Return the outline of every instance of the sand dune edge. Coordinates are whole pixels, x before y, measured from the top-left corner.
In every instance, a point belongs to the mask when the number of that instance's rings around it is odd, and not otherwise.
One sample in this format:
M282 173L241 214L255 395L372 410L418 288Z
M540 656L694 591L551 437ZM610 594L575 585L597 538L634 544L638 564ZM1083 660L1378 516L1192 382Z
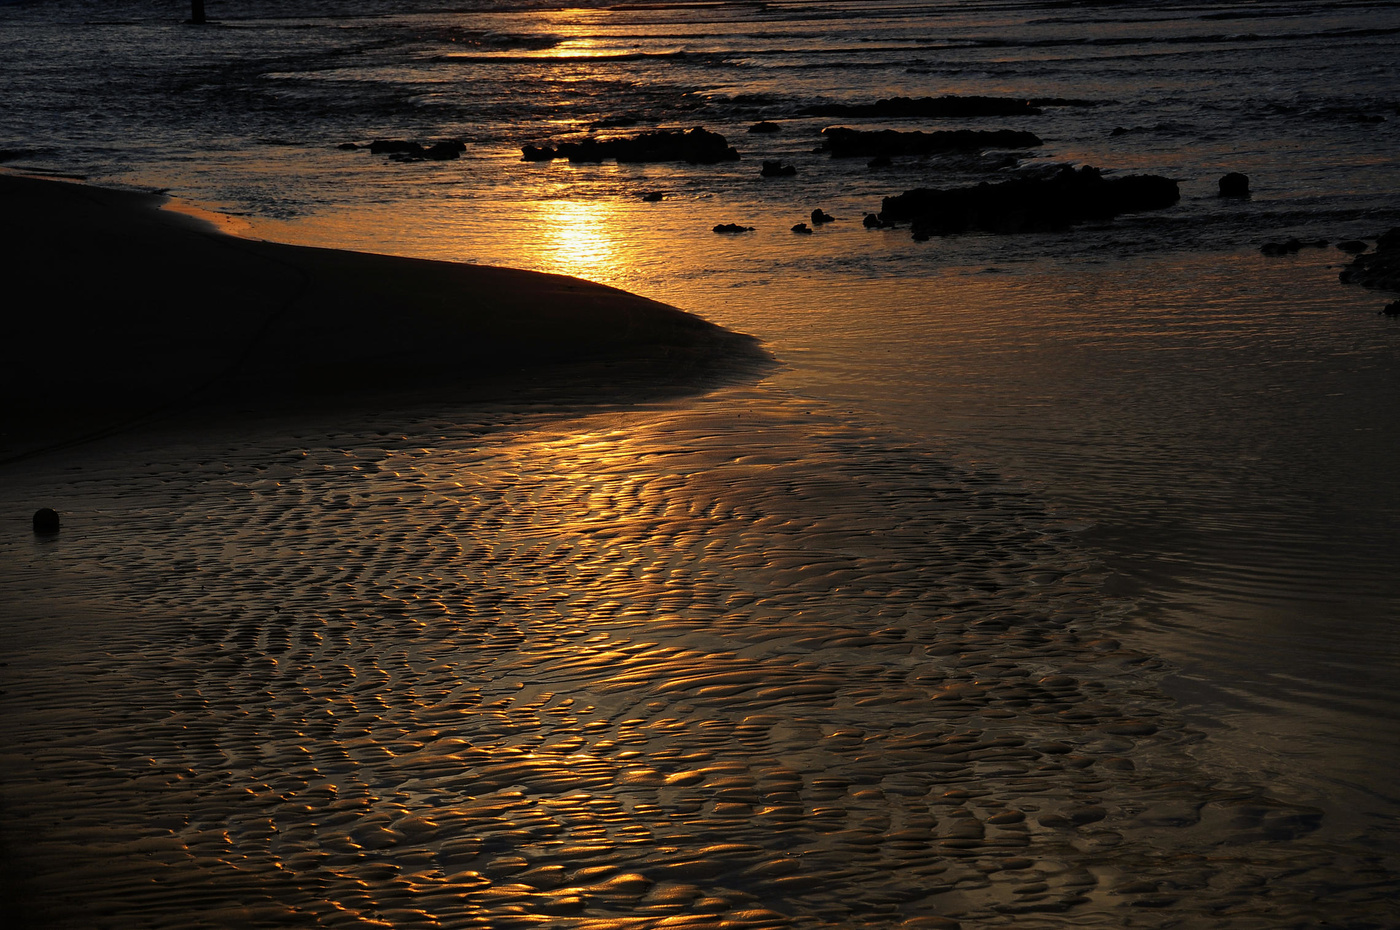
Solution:
M760 365L771 359L752 337L735 334L675 308L603 285L558 275L272 243L228 236L184 215L157 209L163 198L75 183L0 173L0 199L7 222L0 224L0 245L14 270L10 293L39 295L17 301L7 313L8 345L0 390L11 428L48 416L99 416L195 393L274 404L427 388L536 383L546 376L555 394L594 391L598 372L625 368L635 384L654 379L698 384L718 373Z

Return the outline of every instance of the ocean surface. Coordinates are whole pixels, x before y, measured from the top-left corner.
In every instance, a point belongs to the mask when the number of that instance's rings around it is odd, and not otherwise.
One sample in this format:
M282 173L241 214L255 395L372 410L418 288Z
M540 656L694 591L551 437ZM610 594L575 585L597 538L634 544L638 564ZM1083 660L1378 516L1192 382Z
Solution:
M575 3L207 2L210 26L187 27L183 3L44 1L0 3L0 165L168 194L268 239L569 273L653 297L763 340L780 364L756 382L629 408L411 409L340 422L128 435L5 468L0 583L8 622L2 798L41 893L88 887L49 906L55 924L120 926L1396 926L1400 882L1400 325L1377 311L1396 296L1339 283L1340 242L1400 227L1400 2L820 2ZM1053 171L1064 164L1177 179L1179 204L1052 233L932 237L862 226L887 195ZM743 157L715 165L522 162L522 146L695 125L723 134ZM1034 148L894 159L883 168L817 151L831 125L870 129L1019 129L1043 140ZM1047 99L1039 115L954 119L812 115L827 106L940 95ZM406 162L368 151L372 139L461 140L459 160ZM32 500L68 500L64 548L27 538ZM1217 197L1217 179L1234 170L1250 176L1249 199ZM1294 237L1329 243L1269 257L1259 247ZM790 231L819 207L837 218L807 236ZM795 177L761 178L764 159L794 165Z

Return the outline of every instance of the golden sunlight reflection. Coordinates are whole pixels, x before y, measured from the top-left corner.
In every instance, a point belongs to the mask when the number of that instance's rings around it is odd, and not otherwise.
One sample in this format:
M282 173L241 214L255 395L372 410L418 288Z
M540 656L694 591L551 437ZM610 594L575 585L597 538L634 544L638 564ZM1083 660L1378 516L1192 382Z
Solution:
M531 225L538 233L533 242L534 255L530 265L553 272L606 282L616 277L618 268L626 263L628 241L614 232L616 220L614 209L608 203L564 200L546 200L534 205Z

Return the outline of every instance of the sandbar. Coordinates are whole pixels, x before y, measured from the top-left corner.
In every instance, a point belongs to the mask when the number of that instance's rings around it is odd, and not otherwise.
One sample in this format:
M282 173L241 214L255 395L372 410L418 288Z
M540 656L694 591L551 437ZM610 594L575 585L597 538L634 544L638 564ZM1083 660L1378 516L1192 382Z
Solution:
M769 357L754 338L735 334L673 307L607 286L560 275L291 245L233 236L184 214L162 209L163 196L0 172L0 200L6 211L0 241L9 271L6 360L0 375L1 432L12 446L17 435L61 434L195 403L267 408L410 391L523 391L547 381L551 397L591 394L602 384L699 386L718 374L761 364Z

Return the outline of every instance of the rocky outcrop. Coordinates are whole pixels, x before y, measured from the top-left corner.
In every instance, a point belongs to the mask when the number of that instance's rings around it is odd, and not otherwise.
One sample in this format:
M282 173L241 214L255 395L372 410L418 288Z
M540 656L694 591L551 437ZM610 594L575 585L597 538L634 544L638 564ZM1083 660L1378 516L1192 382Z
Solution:
M426 160L441 161L457 159L465 151L466 145L459 140L442 140L426 146L420 143L407 140L381 140L372 141L369 147L371 154L387 154L392 159L406 161L417 161Z
M768 134L777 133L782 129L779 125L770 121L764 120L749 126L746 132L756 134Z
M1395 227L1379 237L1374 251L1358 255L1352 261L1340 274L1340 279L1345 283L1355 284L1374 289L1400 292L1400 227Z
M762 164L760 173L761 177L769 178L786 177L791 177L797 175L797 170L795 166L777 161L764 160Z
M713 227L713 232L723 234L729 234L744 233L754 231L755 227L744 226L734 223L718 224Z
M726 140L724 136L699 127L688 130L657 130L630 137L599 140L591 138L576 142L562 142L555 146L526 145L522 149L522 161L539 162L562 158L574 163L597 163L611 159L621 163L683 161L692 164L713 164L740 159L740 155Z
M997 233L1012 233L1062 230L1084 222L1107 220L1124 213L1166 208L1180 200L1177 182L1161 176L1145 175L1105 178L1096 167L1064 168L1049 178L1024 178L948 190L919 188L885 200L874 224L867 218L866 225L881 227L909 221L916 239L975 230Z
M923 155L991 149L1026 148L1041 146L1042 140L1033 133L1014 130L960 130L927 132L921 131L904 132L893 130L857 130L844 127L830 127L822 131L823 140L821 150L829 153L833 158Z
M815 225L820 225L835 222L835 218L820 208L812 210L810 216L811 222Z

